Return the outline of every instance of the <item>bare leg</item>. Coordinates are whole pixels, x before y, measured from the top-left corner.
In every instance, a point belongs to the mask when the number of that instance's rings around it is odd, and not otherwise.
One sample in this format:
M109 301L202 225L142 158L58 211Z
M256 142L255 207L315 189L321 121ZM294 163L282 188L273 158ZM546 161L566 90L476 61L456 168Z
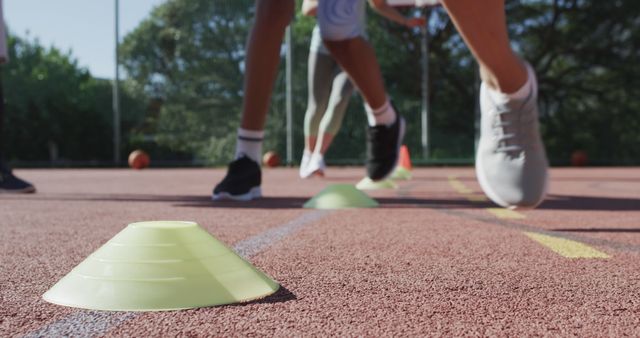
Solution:
M347 73L358 88L370 107L375 108L383 106L387 102L387 97L382 75L380 69L374 50L368 42L361 37L338 41L329 41L325 40L324 43L331 52L334 58Z
M527 80L527 74L525 66L518 56L511 49L507 31L504 4L504 0L441 0L444 5L462 37L480 65L482 80L492 88L504 93L513 93L523 86Z
M284 31L292 17L295 4L294 0L256 0L256 8L255 21L249 37L246 52L244 86L244 96L242 109L241 126L238 130L236 145L235 160L230 163L226 176L213 188L212 199L217 200L228 199L242 201L248 201L262 196L261 189L262 175L259 165L261 157L265 121L277 71L280 55L280 48Z
M289 23L294 13L294 0L257 0L255 22L250 35L247 47L246 70L244 81L244 94L241 127L248 130L263 130L275 79L277 74L280 57L280 49L285 28Z
M308 101L304 121L305 148L309 153L314 151L321 123L326 113L330 98L332 86L331 85L336 73L337 63L328 55L315 52L310 52L308 62Z
M318 136L318 144L314 150L323 155L326 153L335 136L339 131L351 97L353 92L354 87L350 81L347 73L338 68L339 73L334 77L330 96L326 111L320 124Z
M487 196L498 205L509 208L523 207L532 208L536 206L544 199L547 183L547 160L538 127L537 92L537 85L532 69L530 77L526 64L511 50L507 29L504 5L504 0L442 0L458 30L480 65L483 83L480 90L481 132L475 163L477 176L481 187Z
M400 145L404 136L405 122L397 113L390 103L385 90L382 74L373 48L363 37L364 31L364 1L323 0L319 2L318 13L318 20L320 29L325 45L337 61L359 89L368 105L366 109L369 127L367 140L368 154L366 162L367 173L368 177L374 180L379 180L390 174L397 161Z
M308 136L305 140L305 151L306 149L309 153L313 152L316 146L317 141L318 137L314 135L315 136Z
M326 133L319 135L318 141L320 149L319 148L319 153L323 155L326 153L334 138L333 134ZM316 148L311 148L314 149Z

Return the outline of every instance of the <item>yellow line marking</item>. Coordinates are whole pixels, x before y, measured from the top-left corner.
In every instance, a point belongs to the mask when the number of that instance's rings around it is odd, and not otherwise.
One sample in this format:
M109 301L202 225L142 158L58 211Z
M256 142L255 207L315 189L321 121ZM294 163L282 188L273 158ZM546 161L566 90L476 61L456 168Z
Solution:
M562 256L568 258L600 258L605 259L610 257L609 255L593 248L585 244L579 242L558 237L540 234L541 233L524 232L525 235Z
M484 202L488 201L488 198L485 196L481 194L468 194L470 195L466 195L466 197L469 201L476 202Z
M455 175L449 175L448 179L450 186L459 193L465 196L466 199L472 202L483 202L488 201L487 197L481 194L474 193L474 191L466 186L463 182L459 181Z
M450 180L449 182L452 187L459 193L464 194L469 194L473 192L472 190L465 186L462 182L454 180Z
M501 219L525 219L526 217L525 215L516 211L508 209L500 208L486 208L486 211Z
M464 194L471 194L473 191L467 187L462 182L458 180L456 176L449 176L449 183L452 187L455 190L459 193Z

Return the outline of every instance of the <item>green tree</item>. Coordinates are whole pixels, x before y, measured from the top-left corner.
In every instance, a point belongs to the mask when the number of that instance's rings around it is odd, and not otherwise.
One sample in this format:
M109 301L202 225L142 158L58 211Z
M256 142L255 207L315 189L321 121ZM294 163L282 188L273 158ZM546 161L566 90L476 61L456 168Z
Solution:
M111 82L107 80L94 79L88 71L80 67L70 53L64 53L55 48L44 48L37 40L31 41L11 36L9 42L10 63L3 67L3 77L6 105L5 127L2 135L5 148L5 156L12 160L33 161L52 161L62 164L66 161L77 161L102 163L113 158L111 94ZM125 90L122 104L126 107L123 122L124 130L130 129L144 113L142 104Z
M640 135L637 131L640 124L640 70L638 66L640 59L640 20L636 17L640 10L640 3L630 0L612 1L545 0L541 1L511 1L509 8L512 34L522 52L532 63L537 70L540 84L543 134L550 156L557 163L567 163L573 150L582 149L587 151L593 163L610 164L638 163L640 156Z
M175 150L193 153L201 159L219 163L228 160L235 141L235 130L237 126L242 98L242 64L245 42L253 13L246 8L251 8L252 1L178 1L172 0L158 7L131 33L124 40L122 46L122 62L129 76L146 92L150 99L162 103L158 113L149 120L151 126L147 132L153 133L158 142Z
M509 0L507 4L510 31L515 47L537 70L540 86L542 131L553 163L566 163L573 149L586 149L592 158L607 163L637 163L640 119L638 112L638 51L640 22L633 13L639 13L640 3L629 0L597 2L578 0ZM194 154L199 158L221 165L231 156L242 99L244 45L253 14L253 1L199 1L171 0L160 6L124 41L122 61L133 81L155 102L161 102L157 114L149 117L147 132L155 134L158 141L172 149ZM430 91L432 158L472 160L474 151L474 111L477 100L475 63L444 9L434 9L430 27ZM399 26L371 13L368 20L368 37L376 49L390 95L410 123L405 141L416 155L420 148L420 32ZM294 56L293 69L295 152L298 157L302 146L302 124L307 98L306 67L310 34L315 20L298 14L292 23ZM364 157L365 119L360 98L355 98L348 109L342 130L328 156L329 161L353 161ZM285 153L284 72L280 72L273 95L265 147Z

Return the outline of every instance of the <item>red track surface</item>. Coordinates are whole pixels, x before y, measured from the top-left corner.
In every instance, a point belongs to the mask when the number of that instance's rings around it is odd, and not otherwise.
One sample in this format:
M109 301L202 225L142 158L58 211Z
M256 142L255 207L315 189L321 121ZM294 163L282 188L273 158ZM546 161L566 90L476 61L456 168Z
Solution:
M488 212L489 202L472 202L449 182L453 179L479 194L480 189L470 168L414 169L414 180L401 182L399 190L370 193L381 202L381 208L333 211L249 258L254 264L278 281L285 289L262 301L239 305L174 312L146 313L124 318L116 324L106 324L91 334L111 336L318 335L402 336L411 335L521 336L525 335L640 336L640 171L636 169L553 169L549 199L535 211L523 211L524 219L502 219ZM362 169L329 168L330 179L301 181L293 169L266 169L263 200L246 203L215 203L208 200L211 187L223 176L223 170L23 170L16 173L38 185L37 195L0 195L0 336L79 334L73 328L63 327L68 332L51 331L49 327L72 321L80 310L45 303L40 296L87 256L130 222L145 220L194 220L228 245L278 227L310 211L299 207L329 182L356 183L363 174ZM611 256L605 259L568 259L524 235L524 230L580 242Z

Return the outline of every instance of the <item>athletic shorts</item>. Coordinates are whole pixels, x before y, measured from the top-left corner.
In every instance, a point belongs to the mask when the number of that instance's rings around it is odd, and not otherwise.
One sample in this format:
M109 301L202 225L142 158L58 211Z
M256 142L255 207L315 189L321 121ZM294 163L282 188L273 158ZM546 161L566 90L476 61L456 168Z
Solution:
M318 24L320 28L320 32L324 40L333 41L338 41L350 39L365 35L366 24L365 23L365 5L366 0L319 0L317 15Z

